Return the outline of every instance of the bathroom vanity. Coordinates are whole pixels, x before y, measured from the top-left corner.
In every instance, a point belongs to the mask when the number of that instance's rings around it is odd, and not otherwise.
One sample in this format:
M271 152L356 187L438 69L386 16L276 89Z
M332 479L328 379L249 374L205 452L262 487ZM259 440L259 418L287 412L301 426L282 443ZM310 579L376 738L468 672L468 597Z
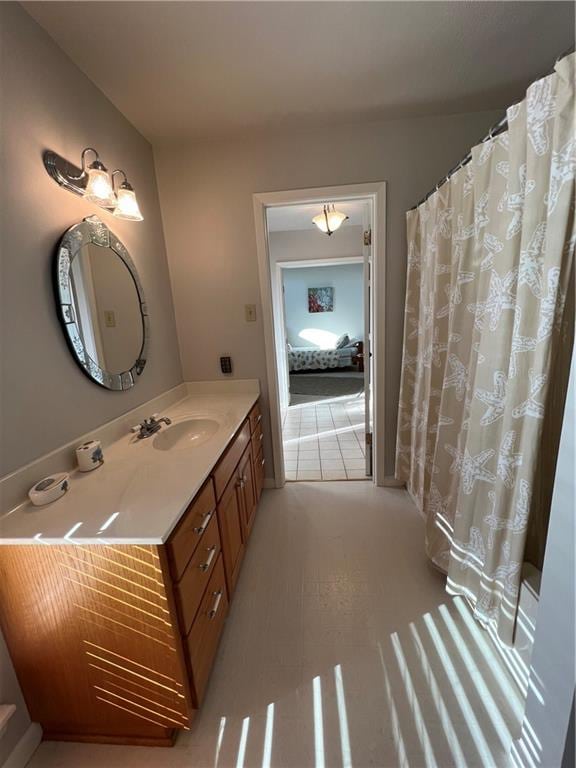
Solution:
M55 504L39 509L25 504L1 520L4 546L0 546L0 612L2 627L32 719L40 723L47 739L171 746L178 730L189 727L206 694L210 673L251 532L264 482L262 415L257 395L241 394L230 407L229 397L220 402L221 422L216 432L197 441L186 425L199 419L198 399L185 400L170 412L172 424L150 440L137 441L129 435L107 450L103 468L72 479L70 492Z

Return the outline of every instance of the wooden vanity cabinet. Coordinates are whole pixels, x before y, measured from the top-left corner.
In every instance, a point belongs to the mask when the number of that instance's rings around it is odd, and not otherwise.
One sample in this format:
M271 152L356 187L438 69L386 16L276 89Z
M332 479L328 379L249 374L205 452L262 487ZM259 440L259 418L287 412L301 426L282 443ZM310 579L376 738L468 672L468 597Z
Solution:
M218 504L217 511L223 550L223 555L228 593L230 599L235 588L244 554L245 545L242 533L242 508L243 502L242 498L243 492L238 471L235 469Z
M42 725L46 739L145 745L172 745L177 730L189 727L203 699L254 519L263 481L263 468L260 407L256 403L164 545L44 545L0 546L0 621L32 719Z
M245 452L239 466L238 471L242 494L241 518L242 526L242 534L246 545L255 518L256 508L256 493L252 451L249 447Z

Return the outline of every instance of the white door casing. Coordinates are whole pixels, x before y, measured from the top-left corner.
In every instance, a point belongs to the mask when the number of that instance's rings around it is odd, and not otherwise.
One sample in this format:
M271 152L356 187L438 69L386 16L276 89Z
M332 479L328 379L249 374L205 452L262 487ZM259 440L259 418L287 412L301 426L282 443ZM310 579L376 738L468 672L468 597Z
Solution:
M385 284L386 182L370 183L254 194L253 199L263 324L265 341L273 459L275 486L282 487L285 482L283 449L280 383L277 364L278 356L278 343L276 338L273 293L276 276L271 267L266 218L266 212L268 208L293 204L335 202L349 200L369 200L372 207L372 236L371 293L373 305L372 310L372 383L373 475L373 481L378 485L386 485L384 447L385 409Z

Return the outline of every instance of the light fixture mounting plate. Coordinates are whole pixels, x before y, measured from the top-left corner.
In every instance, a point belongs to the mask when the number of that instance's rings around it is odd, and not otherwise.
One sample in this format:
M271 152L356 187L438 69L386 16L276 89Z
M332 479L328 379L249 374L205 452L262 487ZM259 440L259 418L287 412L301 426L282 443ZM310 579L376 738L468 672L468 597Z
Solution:
M43 159L44 165L48 173L57 184L67 190L81 197L84 195L88 178L87 174L83 172L81 168L71 163L56 153L50 150L46 150L43 155ZM109 211L113 211L114 207L101 205L99 207Z

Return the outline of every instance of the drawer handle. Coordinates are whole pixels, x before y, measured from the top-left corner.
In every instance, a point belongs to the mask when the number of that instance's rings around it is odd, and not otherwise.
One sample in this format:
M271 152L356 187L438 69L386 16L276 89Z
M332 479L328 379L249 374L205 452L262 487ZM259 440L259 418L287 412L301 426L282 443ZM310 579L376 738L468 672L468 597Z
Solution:
M265 464L265 459L262 459L261 462L261 463L262 468Z
M262 418L262 414L260 413L257 418L257 423L259 423L260 422Z
M259 441L262 441L263 439L263 434L262 432L259 436Z
M236 487L242 489L245 487L245 478L239 478L236 484Z
M212 593L216 598L212 608L208 613L208 619L212 619L216 616L220 603L222 596L222 589Z
M204 517L200 526L194 528L194 532L199 535L201 535L204 531L208 525L212 516L212 512L208 512Z
M206 572L209 568L215 556L216 552L216 545L211 546L213 547L208 548L209 555L205 563L201 564L199 568L202 572Z

